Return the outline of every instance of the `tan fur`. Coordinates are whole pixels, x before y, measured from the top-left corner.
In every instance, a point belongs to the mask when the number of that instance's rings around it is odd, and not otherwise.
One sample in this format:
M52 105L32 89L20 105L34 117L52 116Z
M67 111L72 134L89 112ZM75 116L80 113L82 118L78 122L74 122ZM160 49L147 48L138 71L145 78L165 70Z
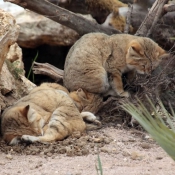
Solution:
M76 91L70 92L70 96L73 100L76 106L80 111L80 112L84 111L88 111L93 113L97 113L101 104L102 104L103 99L102 98L100 95L87 92L87 91L80 88Z
M113 12L111 13L107 16L107 17L105 21L102 25L103 26L107 27L111 27L115 29L120 30L122 32L124 32L125 27L126 23L126 17L121 15L119 14L121 13L116 12L118 13ZM129 31L131 34L133 30L132 25L131 27L130 25Z
M73 101L69 96L69 93L66 88L54 83L45 83L40 86L35 88L26 96L21 99L11 107L5 110L2 116L1 125L1 131L4 139L7 143L12 144L16 144L22 140L24 141L35 142L37 141L42 142L51 142L57 140L62 140L66 137L70 135L75 131L83 132L86 129L94 129L95 125L99 125L95 128L100 128L100 123L92 113L88 112L84 112L80 113L78 109L75 105ZM94 123L95 124L90 125L86 125L84 121L86 119Z
M111 12L118 12L118 8L121 7L126 7L127 5L117 0L107 0L109 1L103 0L96 0L98 1L90 0L86 0L85 2L89 7L90 8L96 9L96 8L100 10L103 10Z
M110 36L100 33L91 33L85 35L74 44L70 50L67 56L65 64L64 71L63 81L68 90L73 91L79 88L86 90L91 93L103 94L107 94L112 91L112 95L118 95L127 97L129 96L128 92L125 92L123 88L122 77L123 73L131 72L135 71L141 74L150 74L152 70L154 70L161 60L161 58L166 52L160 47L155 42L148 38L139 37L126 34L119 34Z
M117 0L95 0L97 1L91 0L86 0L85 2L90 9L92 10L101 11L102 14L106 13L107 15L107 17L105 21L102 25L106 27L112 27L123 32L126 22L125 17L121 16L119 12L119 9L122 7L127 7L128 5L121 2Z

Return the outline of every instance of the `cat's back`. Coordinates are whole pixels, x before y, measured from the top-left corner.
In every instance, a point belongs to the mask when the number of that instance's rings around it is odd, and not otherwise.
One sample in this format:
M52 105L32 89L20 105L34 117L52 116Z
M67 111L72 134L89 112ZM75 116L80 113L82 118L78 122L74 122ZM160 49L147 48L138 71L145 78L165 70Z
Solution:
M16 103L16 105L20 105L20 103L23 103L34 104L40 107L49 112L53 112L56 108L61 106L62 105L73 105L72 99L69 96L65 91L57 89L55 89L47 87L41 87L39 86L32 90L28 95L24 97Z
M91 62L95 63L100 61L97 60L105 58L105 55L109 55L110 49L108 40L109 36L105 34L101 33L90 33L81 37L70 49L66 58L64 70L67 71L67 70L70 66L72 67L77 66L75 67L82 66L86 63ZM100 58L98 55L104 55L104 56ZM94 60L94 55L97 58L95 59Z

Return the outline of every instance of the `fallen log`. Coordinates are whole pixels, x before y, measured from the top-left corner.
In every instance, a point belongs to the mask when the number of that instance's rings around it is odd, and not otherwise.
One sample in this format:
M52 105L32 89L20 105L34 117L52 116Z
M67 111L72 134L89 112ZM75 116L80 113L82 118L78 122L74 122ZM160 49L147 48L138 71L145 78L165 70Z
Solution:
M151 34L153 29L163 14L164 11L163 10L164 5L169 1L167 0L156 0L149 12L140 26L135 35L140 36L147 36L147 37Z
M74 13L55 5L45 0L6 0L7 2L11 2L18 5L23 7L26 9L28 9L45 16L46 17L51 19L76 31L81 35L92 32L102 32L110 35L112 34L121 33L121 32L115 29L111 28L107 28L102 26L97 23L92 22L84 18L80 15Z

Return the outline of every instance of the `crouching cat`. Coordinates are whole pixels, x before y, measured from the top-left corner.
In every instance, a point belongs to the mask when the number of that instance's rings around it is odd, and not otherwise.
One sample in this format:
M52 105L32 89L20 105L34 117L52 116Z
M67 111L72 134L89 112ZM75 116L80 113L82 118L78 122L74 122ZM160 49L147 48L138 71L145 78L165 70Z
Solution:
M160 47L152 40L148 38L135 36L126 34L118 34L110 36L100 33L91 33L85 35L78 40L71 48L67 56L64 68L64 72L63 81L65 86L68 90L73 91L81 87L91 93L95 93L99 94L116 96L117 95L126 97L130 96L128 92L124 90L122 80L122 73L128 73L128 75L132 75L136 72L140 74L150 74L159 64L161 60L165 53L165 51Z
M54 83L45 83L40 86L35 88L26 96L21 99L15 103L12 107L8 108L3 112L1 120L1 131L3 138L8 144L12 145L17 144L22 141L27 142L36 142L36 141L44 143L50 142L58 140L62 140L66 137L70 135L75 131L82 132L86 130L96 129L100 127L101 123L96 119L95 115L89 112L80 112L76 106L72 98L70 98L69 93L66 88ZM79 97L75 97L79 93L74 93L74 97L74 98L79 99ZM91 124L86 124L85 121L91 122Z

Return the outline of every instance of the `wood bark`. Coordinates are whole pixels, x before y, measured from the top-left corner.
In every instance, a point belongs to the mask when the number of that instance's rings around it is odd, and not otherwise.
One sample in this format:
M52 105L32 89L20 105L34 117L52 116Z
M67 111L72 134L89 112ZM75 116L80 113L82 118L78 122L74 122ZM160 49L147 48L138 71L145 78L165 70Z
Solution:
M137 31L135 35L140 36L147 36L147 37L151 34L153 29L155 26L155 25L160 18L163 14L163 9L164 5L169 1L167 0L156 0L146 17L141 25Z
M118 33L122 33L119 31L111 28L107 28L102 26L97 23L92 22L86 19L81 16L62 8L55 5L45 0L8 0L6 1L11 2L18 5L30 10L31 10L55 21L72 29L76 31L81 35L92 32L102 32L110 35L113 34Z
M130 4L128 4L128 8L129 7L126 19L126 23L124 31L124 33L128 34L129 33L129 29L131 24L131 17L133 10L133 6Z
M58 82L63 79L63 75L64 71L60 69L59 69L52 65L48 63L40 63L34 62L33 68L31 69L33 69L33 73L35 74L39 74L46 75L50 77L57 82Z

